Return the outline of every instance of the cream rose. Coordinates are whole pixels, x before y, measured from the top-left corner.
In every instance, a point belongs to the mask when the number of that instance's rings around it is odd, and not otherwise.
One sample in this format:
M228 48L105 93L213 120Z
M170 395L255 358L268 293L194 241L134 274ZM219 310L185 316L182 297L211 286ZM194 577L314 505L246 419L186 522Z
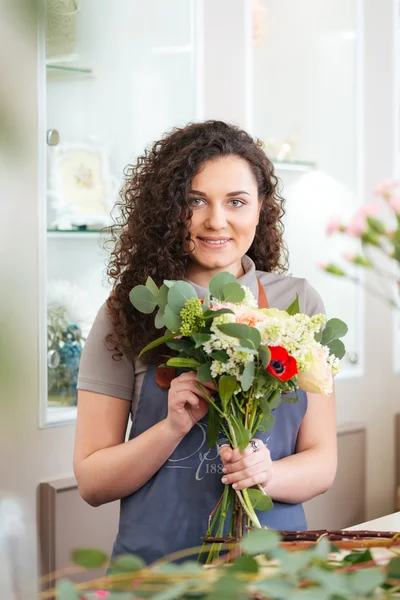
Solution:
M333 379L331 366L327 362L324 349L325 348L316 346L311 349L306 356L306 369L298 373L297 379L299 387L306 392L317 393L325 395L329 395L333 390Z

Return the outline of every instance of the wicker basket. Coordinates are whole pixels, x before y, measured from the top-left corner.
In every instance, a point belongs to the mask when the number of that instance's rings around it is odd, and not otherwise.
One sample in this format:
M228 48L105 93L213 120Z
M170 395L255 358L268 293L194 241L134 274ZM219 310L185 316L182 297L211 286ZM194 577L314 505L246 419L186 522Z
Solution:
M46 55L51 58L71 54L74 49L76 41L76 18L79 11L79 0L47 0L46 38Z

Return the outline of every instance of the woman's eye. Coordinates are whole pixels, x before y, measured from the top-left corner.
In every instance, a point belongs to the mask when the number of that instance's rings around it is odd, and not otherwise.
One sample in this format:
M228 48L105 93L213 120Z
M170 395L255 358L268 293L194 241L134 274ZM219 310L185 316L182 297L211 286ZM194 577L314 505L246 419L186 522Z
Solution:
M232 201L231 199L231 203L234 207L238 207L241 206L245 204L245 202L239 199L233 199Z
M200 198L191 198L190 197L189 202L192 206L200 206L203 201L204 203L204 200Z

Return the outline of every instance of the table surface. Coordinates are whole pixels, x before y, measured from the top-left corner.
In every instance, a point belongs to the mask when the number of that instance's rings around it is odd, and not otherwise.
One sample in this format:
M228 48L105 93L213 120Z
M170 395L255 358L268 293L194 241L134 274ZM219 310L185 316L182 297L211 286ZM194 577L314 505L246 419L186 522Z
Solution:
M397 532L400 531L400 512L396 512L364 523L356 525L347 529L352 530L359 530L382 531L393 531Z

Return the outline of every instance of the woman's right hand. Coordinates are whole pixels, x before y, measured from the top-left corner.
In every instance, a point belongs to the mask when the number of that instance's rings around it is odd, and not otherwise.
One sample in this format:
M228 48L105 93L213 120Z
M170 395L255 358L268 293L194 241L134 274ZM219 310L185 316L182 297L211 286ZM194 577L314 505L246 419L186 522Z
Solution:
M196 382L199 382L196 372L186 372L172 380L168 395L168 414L166 421L175 434L181 437L185 436L198 421L205 416L208 411L209 405L208 401L204 399L201 392L196 386ZM216 389L214 382L200 383L205 388L208 394L212 394Z

